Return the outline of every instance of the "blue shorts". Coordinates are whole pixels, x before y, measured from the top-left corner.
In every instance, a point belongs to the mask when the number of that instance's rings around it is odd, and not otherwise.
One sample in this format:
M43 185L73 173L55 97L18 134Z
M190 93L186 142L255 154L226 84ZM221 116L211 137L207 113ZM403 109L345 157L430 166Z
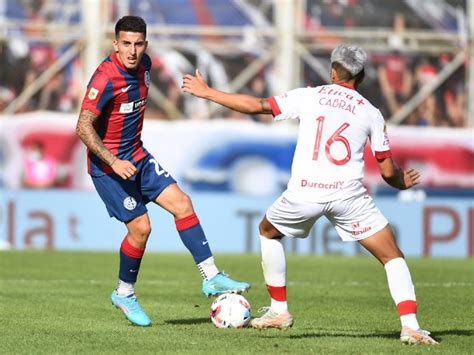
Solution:
M151 154L150 154L136 164L137 172L134 176L127 180L124 180L114 173L97 177L92 177L94 185L99 195L105 204L110 217L114 217L122 222L126 223L147 212L146 204L151 201L155 200L158 195L168 186L176 182L170 174L161 167Z

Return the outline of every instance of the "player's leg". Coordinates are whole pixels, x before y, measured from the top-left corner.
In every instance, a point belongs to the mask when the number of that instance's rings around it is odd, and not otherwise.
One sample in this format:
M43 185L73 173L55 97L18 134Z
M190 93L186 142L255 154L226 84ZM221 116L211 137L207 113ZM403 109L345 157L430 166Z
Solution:
M262 308L267 311L263 316L252 320L251 325L255 328L287 328L293 326L293 318L288 309L286 287L286 264L284 248L281 241L283 236L302 238L307 237L312 227L321 214L323 205L296 201L291 201L282 195L269 208L259 226L261 246L262 266L265 281L271 300L271 306Z
M387 220L375 205L372 198L366 192L347 199L329 203L326 216L334 226L343 241L352 241L356 240L371 253L384 265L386 272L391 295L397 307L402 325L402 330L411 329L428 341L433 341L419 329L416 317L416 297L410 273L402 253L397 245L391 228Z
M147 240L151 230L150 224L146 208L136 187L135 181L129 180L123 180L114 175L106 176L94 177L93 180L95 187L106 206L110 216L115 218L125 223L128 232L121 244L120 251L120 257L119 276L116 289L112 292L111 299L113 305L122 310L128 320L137 325L142 326L147 326L151 324L150 320L139 304L136 297L134 288L138 275Z
M384 266L386 272L390 293L399 313L402 329L400 338L402 342L411 343L416 343L437 344L429 335L429 332L420 329L416 315L417 306L416 299L415 290L409 269L402 253L396 243L391 227L387 224L384 228L368 238L359 241L359 243L378 259Z
M179 188L177 184L174 183L167 186L154 200L157 204L169 212L174 216L177 230L183 243L191 253L203 279L203 284L202 291L207 296L231 292L238 293L245 291L250 287L249 283L234 281L225 274L219 271L215 263L209 244L199 220L195 212L190 197Z
M120 249L120 256L119 277L117 285L111 297L113 304L122 311L129 320L136 325L147 326L151 325L151 321L139 304L135 292L135 285L148 238L151 232L151 228L149 218L147 213L143 214L126 223L128 232L122 242Z
M128 231L121 244L120 251L120 256L119 279L116 291L121 296L127 296L134 293L134 284L136 283L141 263L145 250L147 241L151 231L150 221L147 213L137 217L130 221L125 223Z
M266 312L261 317L253 319L251 322L252 327L259 329L268 328L287 328L293 326L293 318L288 309L286 290L286 262L284 249L280 239L284 236L268 221L265 215L259 226L263 273L267 289L271 299L271 303L270 307L264 307L260 309Z

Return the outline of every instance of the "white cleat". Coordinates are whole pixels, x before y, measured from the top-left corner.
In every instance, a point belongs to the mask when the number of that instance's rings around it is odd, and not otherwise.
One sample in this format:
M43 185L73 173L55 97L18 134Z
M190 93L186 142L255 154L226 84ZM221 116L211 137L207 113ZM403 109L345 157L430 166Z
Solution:
M404 326L401 331L400 338L400 342L407 344L423 344L434 345L439 343L430 337L430 332L420 329L414 330L406 326Z
M259 329L270 328L287 329L293 326L294 321L292 315L287 311L280 313L273 312L270 307L263 307L258 310L258 312L266 312L262 317L256 318L252 320L250 324L254 328Z

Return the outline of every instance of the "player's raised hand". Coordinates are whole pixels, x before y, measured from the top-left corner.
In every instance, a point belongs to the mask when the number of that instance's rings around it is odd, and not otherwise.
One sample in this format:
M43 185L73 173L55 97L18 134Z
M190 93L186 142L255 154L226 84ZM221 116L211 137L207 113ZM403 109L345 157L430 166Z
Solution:
M204 79L198 69L195 70L195 76L188 74L184 75L183 77L182 92L186 92L198 97L205 97L206 93L209 89L209 87Z
M131 177L136 174L137 170L137 169L132 163L127 160L116 159L112 165L111 166L111 167L115 173L125 180L129 179Z
M404 170L403 173L403 182L405 186L406 189L418 184L421 175L420 174L417 170L413 169L408 169L410 170Z

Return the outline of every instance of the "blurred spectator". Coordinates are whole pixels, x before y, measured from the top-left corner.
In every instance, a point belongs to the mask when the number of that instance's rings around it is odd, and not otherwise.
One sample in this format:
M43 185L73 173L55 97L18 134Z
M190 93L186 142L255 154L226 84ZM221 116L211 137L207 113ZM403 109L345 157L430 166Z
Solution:
M412 92L412 86L413 78L410 69L407 57L402 55L398 52L394 52L386 57L382 64L379 67L377 71L378 82L383 95L384 102L389 110L388 114L393 115L410 96Z
M23 179L22 181L23 187L30 188L51 188L56 186L59 181L58 176L58 165L55 159L49 156L45 155L43 142L35 141L28 146L24 156L23 164L24 168Z
M416 125L423 126L432 126L443 125L441 120L439 107L438 107L436 98L434 93L431 93L421 104L418 109L419 116ZM415 68L415 83L414 87L416 91L419 91L422 87L426 85L436 78L438 70L433 61L427 58L423 57L419 61Z
M13 91L5 87L1 86L0 87L0 112L4 111L5 109L8 105L14 98L15 96Z
M396 113L423 85L434 77L450 58L447 54L431 57L422 53L406 52L407 48L413 49L416 42L404 35L407 29L439 29L415 9L414 1L342 0L306 0L304 20L308 29L316 29L323 35L317 40L329 46L335 45L342 39L326 34L335 27L346 28L356 27L393 29L387 40L387 49L371 55L378 65L366 69L367 79L360 89L382 112L387 119ZM8 40L0 44L0 113L4 111L7 104L12 101L57 59L68 46L51 40L55 36L42 27L53 22L57 24L79 24L81 16L81 2L77 0L8 0L6 4L6 16L20 24L18 28L8 31ZM206 119L209 111L206 106L197 104L195 100L183 98L179 89L182 73L191 72L198 66L211 83L225 90L230 81L239 75L255 58L241 51L229 53L223 40L222 51L207 50L208 43L193 45L184 50L184 42L179 45L179 50L165 43L174 41L165 36L164 46L147 49L153 59L152 82L167 99L162 101L158 94L151 97L145 118L174 119L183 115L187 118ZM465 66L444 83L404 120L401 124L460 127L467 127ZM47 110L74 112L83 93L81 65L79 55L36 93L19 111ZM200 24L195 7L187 9L183 18L183 11L158 0L149 0L136 2L129 0L129 12L138 11L144 14L159 13L161 17L150 17L150 23L192 25ZM223 14L227 14L230 7L234 10L241 8L230 2L217 2L206 0L202 5L207 7L210 23L222 24ZM269 91L271 84L264 75L258 74L241 91L253 95L265 97L275 93ZM302 63L304 74L302 81L305 85L319 85L326 82L306 64ZM213 116L235 119L248 119L267 122L269 117L251 117L223 109ZM236 25L239 20L251 27L256 23L233 10L231 18L225 16L227 23ZM262 2L257 0L247 0L256 8L268 8L263 15L270 23L273 19L271 6L260 6ZM119 2L112 1L109 19L117 16ZM442 11L442 6L433 3L430 8L432 12ZM315 51L314 55L324 57L323 53ZM465 10L465 2L457 5Z
M465 113L466 105L466 91L465 86L462 82L458 82L444 92L443 99L444 106L446 110L447 120L448 125L452 127L465 127L466 125Z

